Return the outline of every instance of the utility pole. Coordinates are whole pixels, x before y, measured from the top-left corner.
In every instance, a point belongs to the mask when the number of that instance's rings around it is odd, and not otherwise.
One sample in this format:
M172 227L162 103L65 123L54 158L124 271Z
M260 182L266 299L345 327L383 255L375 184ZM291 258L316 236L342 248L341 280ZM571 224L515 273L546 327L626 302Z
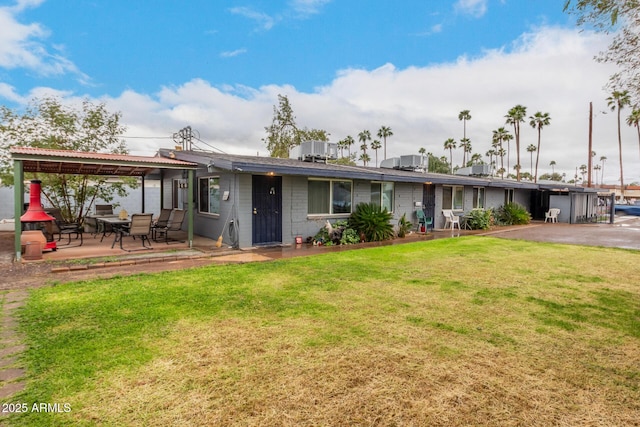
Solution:
M592 145L592 137L593 115L593 109L592 102L590 102L589 113L589 138L588 143L589 147L588 156L588 178L587 187L592 187L592 160L593 156Z
M175 133L172 136L175 143L181 145L182 149L186 151L191 151L192 147L192 140L193 136L192 127L188 126Z

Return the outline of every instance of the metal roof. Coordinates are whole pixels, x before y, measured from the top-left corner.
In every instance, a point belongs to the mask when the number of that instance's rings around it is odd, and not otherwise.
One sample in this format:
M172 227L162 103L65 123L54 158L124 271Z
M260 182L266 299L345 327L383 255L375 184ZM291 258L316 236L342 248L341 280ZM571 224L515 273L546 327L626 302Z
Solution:
M240 173L272 173L278 175L299 175L311 177L326 178L359 179L377 181L426 183L457 185L469 185L508 188L518 188L537 189L538 187L535 183L485 177L474 177L459 175L415 172L393 169L344 165L332 163L310 162L293 159L254 156L225 154L207 152L161 149L158 153L162 156L171 157L206 166L212 164L215 168Z
M181 160L158 156L154 157L136 156L117 154L73 151L69 150L56 150L28 147L13 147L9 149L12 159L22 161L24 172L33 172L84 175L133 176L144 176L158 169L197 169L197 164Z

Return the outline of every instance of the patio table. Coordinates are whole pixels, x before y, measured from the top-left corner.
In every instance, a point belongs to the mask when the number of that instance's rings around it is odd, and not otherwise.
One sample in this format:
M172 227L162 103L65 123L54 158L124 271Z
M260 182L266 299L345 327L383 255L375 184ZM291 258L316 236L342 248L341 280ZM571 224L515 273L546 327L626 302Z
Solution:
M113 227L128 225L130 224L131 220L129 217L125 219L121 219L116 216L112 216L108 217L96 217L98 224L98 229L103 231L102 232L101 243L104 238L113 231ZM108 229L107 225L111 225L110 230Z

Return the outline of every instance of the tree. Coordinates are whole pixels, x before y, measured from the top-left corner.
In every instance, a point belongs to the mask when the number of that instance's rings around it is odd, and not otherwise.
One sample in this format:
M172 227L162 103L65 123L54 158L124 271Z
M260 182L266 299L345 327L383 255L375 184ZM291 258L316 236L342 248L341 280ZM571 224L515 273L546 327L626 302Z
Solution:
M550 125L550 120L549 113L543 113L538 111L534 115L529 117L530 121L530 125L535 129L537 129L538 135L538 139L537 146L535 151L537 152L536 159L536 164L534 178L534 182L537 182L538 169L539 161L540 148L541 138L541 131L544 126Z
M466 139L466 122L472 118L470 114L470 110L464 110L459 113L458 118L461 121L463 121L463 138Z
M366 130L364 130L358 134L358 138L361 143L360 149L362 150L365 157L366 157L366 161L364 161L364 165L366 166L366 164L370 159L366 152L367 148L367 141L370 141L371 139L370 131ZM362 155L360 159L362 160Z
M604 173L604 168L605 162L607 159L607 157L606 156L602 156L601 155L600 160L602 164L601 179L601 185L603 185Z
M307 141L316 141L329 142L329 138L330 134L327 131L319 129L307 129L306 126L303 130L299 130L299 139L301 143Z
M129 154L124 141L118 137L127 129L120 124L121 112L112 113L107 110L104 103L94 104L87 100L83 101L81 107L73 107L62 104L60 100L52 97L34 99L24 112L19 113L4 106L0 106L0 178L5 186L13 185L13 165L6 150L15 146L103 153ZM25 173L25 179L38 179L42 181L41 187L43 196L48 204L60 209L65 221L80 222L89 211L97 198L110 203L116 194L123 197L127 196L127 187L137 188L136 178L124 178L118 183L107 183L104 176L52 174L35 174Z
M380 141L378 140L373 140L370 147L375 153L375 166L378 167L378 157L377 152L382 146Z
M344 139L344 141L346 146L348 150L349 156L350 159L351 157L351 146L355 144L355 141L353 137L349 135Z
M370 160L370 156L365 152L364 152L360 155L359 160L363 162L363 166L367 166L367 165ZM362 144L365 145L367 144Z
M638 134L639 144L639 149L640 147L640 109L636 107L634 107L631 113L627 118L626 121L627 125L632 126L636 128Z
M555 174L555 168L556 162L557 161L553 160L550 163L551 168L552 166L552 175Z
M274 114L271 125L265 128L267 135L267 139L263 138L271 157L284 158L289 158L291 148L300 144L300 133L296 125L292 108L287 97L282 95L278 94L278 107L274 106L273 109Z
M524 118L526 115L526 107L521 105L517 105L510 109L505 117L506 119L506 123L512 125L514 129L514 133L516 145L516 154L517 162L516 166L517 173L516 178L519 182L520 178L520 168L521 164L520 159L520 123L524 122Z
M450 173L453 173L452 152L452 150L456 148L456 141L452 138L448 138L444 143L444 149L450 151Z
M421 166L424 166L424 158L426 151L427 150L423 147L421 147L418 151L418 152L421 156Z
M533 172L533 153L537 151L537 149L535 145L531 144L527 147L526 151L530 153L530 176L534 177ZM536 177L537 175L537 170L536 172Z
M620 173L620 179L621 191L624 195L624 183L623 166L622 149L621 126L621 110L630 104L630 99L628 91L618 91L614 90L611 96L607 98L607 102L612 111L617 111L617 121L618 139L619 151Z
M507 171L509 167L509 159L508 144L506 153L503 147L503 142L508 142L513 138L509 133L503 126L498 129L493 131L492 141L492 145L497 146L497 152L500 157L501 161L502 178L504 178L503 174L504 172L504 158L505 152L507 155Z
M610 87L625 89L631 92L636 102L640 99L640 57L637 53L640 42L640 15L638 11L638 0L565 0L564 10L577 15L578 19L578 25L589 26L605 33L617 32L606 52L602 52L596 57L596 61L616 64L620 70L610 77Z
M601 166L600 165L596 165L592 167L595 172L596 176L595 182L597 186L598 180L598 171L601 170Z
M378 131L377 135L378 137L383 139L384 150L383 148L384 159L386 160L387 156L387 138L394 135L390 127L386 126L381 126L381 127Z
M459 146L463 151L463 156L462 167L468 166L467 165L467 153L470 153L472 149L470 140L468 138L464 138L460 140L460 144Z

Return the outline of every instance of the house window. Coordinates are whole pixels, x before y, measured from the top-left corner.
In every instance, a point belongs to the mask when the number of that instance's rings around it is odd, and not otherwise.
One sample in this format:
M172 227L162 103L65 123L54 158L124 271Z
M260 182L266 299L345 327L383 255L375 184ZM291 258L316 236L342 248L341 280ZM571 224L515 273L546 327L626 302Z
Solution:
M464 209L463 201L464 201L464 186L443 186L443 209L460 210Z
M199 212L203 213L218 214L220 213L220 194L219 177L206 177L202 178L199 178Z
M474 187L473 190L473 208L476 209L484 209L485 207L485 188L483 187Z
M352 197L352 182L340 180L308 180L308 214L336 214L351 213Z
M394 184L386 182L371 182L371 203L384 209L385 209L389 212L393 212L394 196Z
M505 189L505 204L514 202L514 190L512 189Z

